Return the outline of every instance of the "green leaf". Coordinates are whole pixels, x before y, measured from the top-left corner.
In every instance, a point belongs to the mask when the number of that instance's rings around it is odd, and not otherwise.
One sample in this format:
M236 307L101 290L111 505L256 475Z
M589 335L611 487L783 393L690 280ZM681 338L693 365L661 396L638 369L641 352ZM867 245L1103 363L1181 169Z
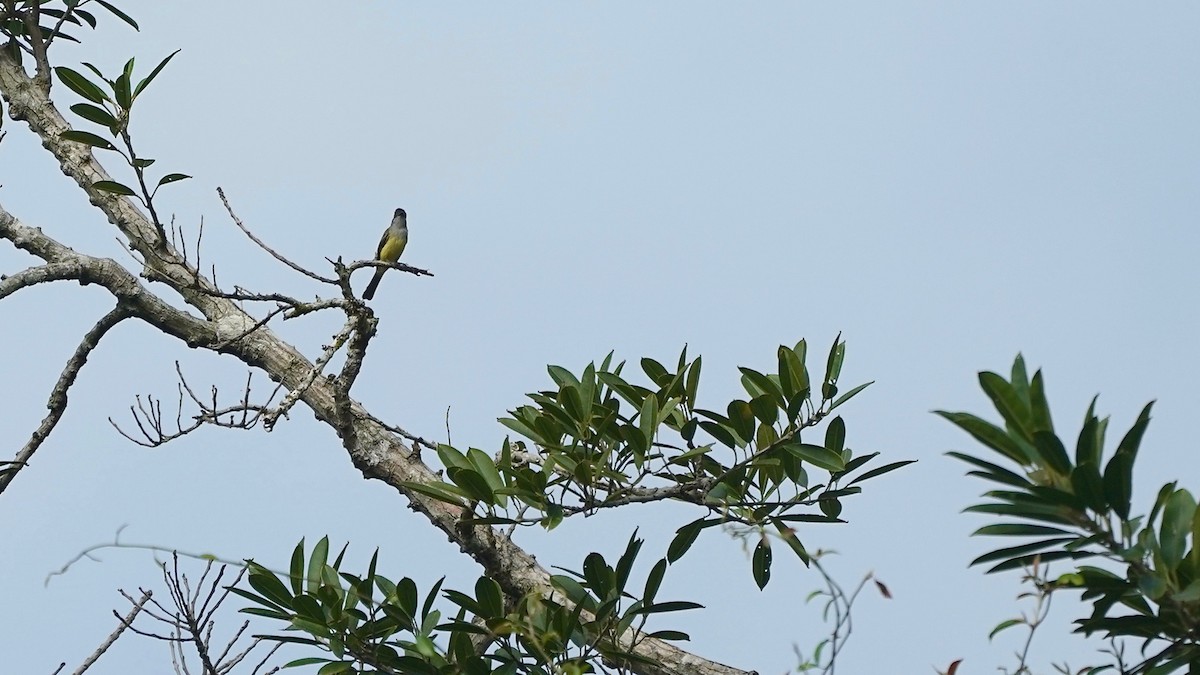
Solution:
M754 416L764 424L769 430L778 419L779 408L773 395L769 394L763 394L753 398L749 403Z
M918 460L902 460L874 468L859 475L846 484L848 486L882 475L902 467L916 462Z
M170 173L159 179L158 186L159 186L191 178L192 176L180 173Z
M764 589L770 579L772 559L772 553L769 541L765 536L758 542L752 557L752 572L754 580L760 590Z
M92 187L98 190L122 196L133 196L136 194L132 189L125 185L117 182L104 180L93 183Z
M740 439L747 440L754 438L755 424L755 417L752 408L746 401L738 400L734 400L729 403L727 407L727 413L732 427L734 431Z
M827 384L835 384L839 378L844 358L846 343L841 340L841 333L839 332L834 341L827 358L826 371L824 382Z
M309 560L306 577L307 581L306 587L308 594L316 594L321 585L325 566L327 564L329 544L328 537L324 535L314 547Z
M1022 556L1049 548L1060 548L1064 544L1075 540L1075 537L1056 537L1039 541L1011 547L1001 548L978 557L970 562L970 566L1005 559Z
M658 404L657 397L653 394L649 394L644 400L639 413L639 423L638 428L646 439L647 445L653 441L658 422L657 416L658 408Z
M492 458L479 449L471 448L467 454L467 459L475 470L485 481L490 489L491 493L495 495L497 503L502 507L506 505L508 499L502 494L496 494L506 487L504 481L500 475Z
M804 364L793 350L781 345L777 351L777 355L779 374L782 391L787 399L791 400L795 395L808 389L809 385L807 373Z
M825 441L825 447L832 452L840 455L845 447L845 442L846 432L844 420L839 416L833 419L829 424L826 430Z
M140 30L138 24L129 16L105 0L94 0L106 9L115 16L116 16L132 27L136 30Z
M1017 432L1027 441L1033 441L1033 425L1032 414L1026 401L1020 399L1011 384L995 373L989 371L985 371L978 374L979 383L1005 421L1008 427Z
M1088 461L1098 467L1101 462L1102 443L1097 435L1099 421L1093 413L1097 398L1093 398L1085 419L1084 424L1077 439L1076 452L1076 464L1081 465Z
M304 657L289 662L282 667L285 668L289 668L329 662L329 659L313 657Z
M1120 442L1117 449L1117 453L1124 453L1130 455L1130 462L1131 464L1137 453L1143 436L1150 420L1150 413L1154 402L1152 401L1144 407L1135 423Z
M1163 560L1170 571L1176 570L1183 559L1187 548L1187 538L1191 531L1197 511L1196 501L1186 489L1179 489L1167 500L1159 537Z
M291 587L293 593L299 595L303 590L305 554L305 540L302 538L293 551L289 568L289 579Z
M866 383L856 386L835 399L830 408L830 411L837 408L874 383L874 380Z
M117 121L107 110L89 103L81 103L70 106L70 109L79 116L87 120L106 127L115 128L117 125Z
M1072 535L1070 531L1059 528L1039 525L1012 523L1001 523L982 527L975 531L972 535L1027 536L1056 535Z
M1075 467L1071 474L1071 483L1074 491L1090 509L1097 513L1103 513L1107 507L1104 496L1104 489L1098 467L1093 461L1088 461Z
M161 61L151 72L147 77L140 81L134 90L133 97L135 98L154 80L167 64L181 50L176 50Z
M1047 399L1045 394L1043 377L1040 370L1035 373L1029 390L1026 396L1030 404L1032 425L1035 431L1044 431L1053 434L1054 429Z
M101 104L109 98L100 87L93 83L81 74L69 68L61 66L53 69L61 82L75 93L96 104Z
M749 387L744 386L748 383L761 392L768 394L773 398L776 406L781 408L786 406L786 398L783 392L781 385L766 375L752 369L744 367L740 367L739 369L743 375L743 385L749 392Z
M127 111L131 109L132 105L132 85L127 71L116 79L113 86L115 101L120 108ZM130 65L133 63L131 59Z
M796 535L793 529L787 526L783 521L786 517L776 519L773 523L782 538L789 546L806 567L810 566L811 557L807 552L805 548ZM794 514L794 516L807 516L816 514Z
M480 617L484 619L498 618L504 615L503 595L498 583L492 579L482 575L477 581L475 587L476 598L480 609Z
M1064 446L1054 433L1050 431L1037 430L1033 435L1034 445L1043 461L1044 465L1061 475L1069 475L1072 469L1071 463Z
M1022 476L992 463L962 453L950 451L945 454L982 468L985 472L973 472L968 475L979 475L993 481L1018 487L1027 488L1032 486L1031 482Z
M640 614L646 614L663 613L696 609L702 609L704 606L698 603L687 601L670 601L666 602L658 603L644 605L638 612Z
M649 633L648 637L661 640L686 641L690 641L690 636L686 633L674 630L662 630Z
M411 481L401 482L401 487L408 489L449 504L461 507L465 505L466 492L457 486L441 482L422 483Z
M831 472L842 471L845 467L844 459L840 453L835 453L822 446L796 442L789 442L783 445L788 452L813 465Z
M660 559L653 567L647 578L643 594L643 601L646 603L652 603L662 583L668 563L666 559Z
M640 364L644 372L655 385L661 386L665 381L669 381L671 378L664 366L652 358L646 357L641 359Z
M61 138L68 140L77 142L102 149L111 150L115 150L115 146L109 141L95 134L88 132L76 130L72 130L61 133Z
M1119 517L1124 520L1128 519L1131 507L1132 475L1132 468L1133 458L1132 454L1118 451L1109 461L1104 472L1103 483L1105 499L1108 504Z
M615 572L615 580L616 590L623 593L634 563L644 541L637 538L637 530L635 529L628 542L626 550L618 560Z
M699 355L688 368L685 384L685 393L689 408L694 406L697 400L702 361Z
M461 488L470 498L493 506L496 502L494 492L483 477L473 468L451 467L446 470L446 475L453 483Z
M671 563L678 561L690 548L693 545L704 526L704 519L699 519L683 526L678 529L675 536L669 545L667 555L667 560Z
M935 411L936 414L946 419L968 433L978 441L1023 466L1032 465L1032 460L1006 432L995 425L969 413L940 411Z
M293 597L279 579L270 571L254 563L250 563L249 584L265 598L282 608L291 607Z
M1025 622L1020 619L1010 619L1002 622L992 629L988 636L989 640L1004 630L1013 626L1025 624Z

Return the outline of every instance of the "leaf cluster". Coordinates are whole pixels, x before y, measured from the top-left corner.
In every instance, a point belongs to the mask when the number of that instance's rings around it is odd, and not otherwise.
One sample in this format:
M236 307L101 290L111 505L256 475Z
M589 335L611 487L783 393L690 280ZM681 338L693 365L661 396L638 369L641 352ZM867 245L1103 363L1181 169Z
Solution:
M105 180L92 183L96 189L117 195L136 197L147 207L161 186L191 178L183 173L168 173L160 177L152 189L147 188L144 171L155 163L156 159L136 156L129 133L130 118L134 104L142 93L154 80L178 52L178 49L157 64L148 75L135 83L133 75L135 59L128 59L117 78L108 78L93 64L86 62L82 64L106 86L101 86L80 72L64 66L54 68L54 72L63 84L87 101L72 105L71 110L83 119L103 127L112 140L88 131L74 130L63 132L62 138L84 144L97 149L118 152L135 172L142 193L118 181Z
M630 377L625 362L614 363L611 352L598 366L591 362L578 375L557 365L547 368L555 388L528 394L531 403L510 411L500 422L525 440L506 439L495 458L474 447L464 452L445 444L437 448L446 480L406 484L410 489L463 508L476 523L556 527L564 518L608 508L670 499L702 507L708 514L681 527L667 555L673 562L684 554L702 530L715 525L732 524L761 532L751 569L761 588L769 579L771 539L766 533L779 536L807 564L807 554L792 528L796 522L841 522L842 499L861 492L861 483L911 462L901 461L866 469L878 453L856 455L847 444L846 421L830 414L870 384L859 385L839 395L838 383L846 348L838 337L827 354L823 378L813 381L806 365L807 342L778 347L776 373L740 368L744 395L716 409L700 407L702 358L688 359L685 347L672 370L652 358L640 359L641 378ZM805 437L824 422L824 433L814 442Z
M1092 602L1092 615L1077 620L1077 632L1144 639L1146 658L1134 672L1168 673L1200 659L1200 551L1200 511L1193 496L1174 482L1162 486L1148 516L1132 516L1132 474L1153 404L1147 404L1106 460L1103 454L1109 419L1097 417L1093 398L1071 452L1054 430L1041 371L1028 378L1023 357L1017 355L1009 379L990 372L979 373L979 383L1004 422L1002 427L966 412L936 412L972 436L1012 468L964 452L947 453L973 466L969 472L998 486L984 494L988 501L969 507L966 511L1001 516L1005 521L980 527L974 534L1022 538L1021 544L1000 547L975 559L972 564L990 564L989 573L1062 560L1073 562L1089 558L1110 563L1105 566L1080 564L1056 580L1056 587L1081 589L1083 599Z
M393 673L437 675L502 673L506 675L595 672L591 663L626 664L646 661L632 651L643 639L688 640L687 634L671 630L645 631L652 616L701 607L691 602L657 600L657 594L667 567L665 559L656 562L637 598L628 591L631 572L643 542L634 535L614 566L598 553L588 554L581 571L551 577L556 594L569 600L569 605L535 593L510 601L496 581L483 575L470 592L442 588L441 579L422 598L414 581L406 577L395 583L378 572L378 551L372 557L364 577L341 571L345 547L330 563L328 538L322 538L307 557L303 540L294 549L288 575L281 576L250 560L248 579L251 590L234 587L229 590L255 603L242 612L287 623L284 634L259 635L264 639L316 647L328 656L295 659L286 666L319 665L318 675ZM440 598L456 607L454 616L445 620L435 606Z

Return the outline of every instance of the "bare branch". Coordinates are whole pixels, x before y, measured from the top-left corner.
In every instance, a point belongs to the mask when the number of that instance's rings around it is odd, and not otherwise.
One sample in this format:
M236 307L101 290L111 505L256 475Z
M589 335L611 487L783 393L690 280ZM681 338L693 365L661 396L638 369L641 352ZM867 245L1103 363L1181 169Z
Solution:
M131 624L152 596L152 591L144 591L140 599L134 603L133 609L123 617L118 616L120 624L96 650L74 671L72 675L81 675L110 647Z
M119 305L102 317L85 335L64 368L50 394L47 405L50 411L25 445L15 456L10 469L0 474L0 493L3 493L19 471L28 465L29 460L48 437L65 412L68 400L68 391L73 384L92 351L97 347L100 340L111 328L130 316L127 310Z
M338 280L321 276L292 261L274 250L250 231L232 209L222 188L218 187L217 192L229 215L239 229L258 246L277 260L297 272L317 281L335 286Z

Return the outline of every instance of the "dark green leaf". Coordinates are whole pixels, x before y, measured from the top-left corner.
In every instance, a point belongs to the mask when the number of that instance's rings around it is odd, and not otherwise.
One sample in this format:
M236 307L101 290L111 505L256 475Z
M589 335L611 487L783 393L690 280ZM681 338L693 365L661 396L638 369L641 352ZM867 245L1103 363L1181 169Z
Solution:
M1072 468L1070 460L1062 443L1053 432L1039 430L1034 432L1033 437L1035 447L1046 466L1061 475L1069 475Z
M639 611L640 614L645 614L662 613L704 608L704 606L698 603L687 601L670 601L666 602L644 605Z
M1001 523L982 527L975 531L972 535L1029 536L1052 535L1071 535L1070 531L1059 528L1038 525L1015 523Z
M1032 424L1035 431L1044 431L1053 434L1054 429L1047 399L1045 394L1043 377L1040 369L1034 376L1027 397L1030 403Z
M847 402L856 395L874 383L874 380L866 383L856 386L835 399L831 405L830 410L836 409L841 405Z
M295 548L292 555L289 568L289 580L293 594L300 594L303 590L305 554L305 540L302 538Z
M60 66L53 69L61 82L74 92L93 103L100 104L109 99L101 88L79 73L69 68Z
M845 464L841 454L833 452L822 446L795 442L788 442L783 446L788 452L813 465L834 472L844 470Z
M1009 428L1016 431L1027 441L1032 441L1033 427L1032 414L1029 407L1028 402L1020 399L1011 384L995 373L985 371L980 373L978 377L981 387L992 401L997 410L1004 419Z
M106 110L97 106L87 103L81 103L70 106L70 109L82 118L106 127L117 127L117 120Z
M640 363L644 372L655 385L660 386L670 380L671 378L664 366L652 358L646 357L641 359Z
M1150 413L1154 402L1150 402L1144 407L1135 423L1120 442L1117 449L1117 453L1124 453L1130 455L1130 465L1137 454L1143 436L1150 420Z
M1014 472L1010 471L992 463L965 454L951 451L945 454L982 468L986 471L974 475L980 475L994 481L1023 488L1033 486L1030 481Z
M662 630L649 633L648 637L661 640L686 641L690 641L690 636L686 633L674 630Z
M832 452L840 455L845 446L845 441L846 433L845 424L842 418L839 416L831 420L826 430L825 441L825 447Z
M666 559L660 559L653 567L647 578L643 595L643 601L646 603L652 603L662 583L668 563Z
M1118 452L1109 460L1104 473L1103 482L1105 501L1121 519L1128 519L1131 505L1132 477L1133 454Z
M1197 505L1195 500L1186 489L1178 489L1168 500L1164 509L1160 535L1160 543L1163 560L1169 571L1176 571L1187 549L1187 539L1192 530L1193 522L1197 512Z
M123 196L134 196L135 192L126 185L113 181L104 180L93 183L92 187L101 191Z
M322 583L325 565L327 564L329 543L327 536L323 536L314 547L309 560L306 577L307 581L306 587L308 594L316 594Z
M864 481L916 462L918 460L902 460L871 469L856 477L847 484L847 486Z
M754 580L760 590L764 589L769 581L771 573L772 553L769 541L765 536L758 542L752 557L752 572Z
M999 452L1022 466L1026 466L1032 463L1032 459L1026 455L1012 438L1002 429L978 417L968 413L955 413L944 411L935 411L936 414L950 421L968 433L981 443L990 448Z
M481 618L486 619L498 618L504 615L503 595L498 583L492 579L482 575L476 582L475 591L479 609L477 613Z
M1074 541L1074 537L1057 537L1012 547L1002 548L978 557L971 562L970 566L1025 555L1053 547L1060 547L1067 542Z
M683 526L678 529L675 536L669 545L667 555L667 560L671 563L678 561L690 548L697 538L704 525L704 519L699 519Z
M96 0L96 2L102 6L115 16L122 20L136 30L140 30L138 24L129 16L105 0Z
M115 146L108 140L89 132L75 130L72 130L61 133L61 138L108 150L115 150Z
M159 179L158 186L160 186L171 183L191 178L192 176L180 173L170 173Z

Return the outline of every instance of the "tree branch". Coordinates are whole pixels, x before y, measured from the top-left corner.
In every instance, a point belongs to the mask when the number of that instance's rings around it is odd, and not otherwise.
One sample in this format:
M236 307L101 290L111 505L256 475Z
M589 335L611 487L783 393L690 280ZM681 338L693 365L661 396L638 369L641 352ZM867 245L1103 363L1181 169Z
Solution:
M4 492L20 470L27 466L30 459L49 435L65 412L68 401L68 391L73 384L92 351L97 347L100 340L111 328L131 315L119 305L102 317L85 335L64 368L50 394L47 405L50 411L25 445L16 455L10 470L0 475L0 493Z

